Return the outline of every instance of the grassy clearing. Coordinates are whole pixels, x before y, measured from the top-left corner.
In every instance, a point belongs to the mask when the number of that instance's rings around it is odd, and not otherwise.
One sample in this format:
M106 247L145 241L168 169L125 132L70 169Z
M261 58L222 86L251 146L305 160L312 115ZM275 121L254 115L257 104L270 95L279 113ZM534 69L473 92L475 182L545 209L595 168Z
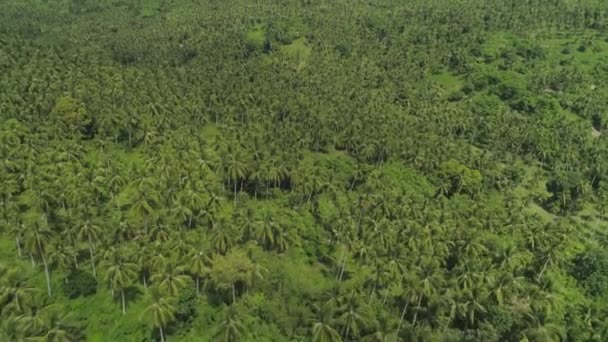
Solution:
M301 37L288 44L280 47L280 52L292 58L294 58L299 68L303 68L306 64L311 54L311 48L308 43L305 37Z
M259 51L263 50L266 39L266 30L265 26L261 24L257 24L252 27L246 32L245 37L246 45L248 50L253 51Z
M446 95L448 95L454 92L461 90L464 84L462 80L457 76L456 76L451 73L446 71L439 72L441 73L431 75L430 78L433 82L440 86L444 91Z

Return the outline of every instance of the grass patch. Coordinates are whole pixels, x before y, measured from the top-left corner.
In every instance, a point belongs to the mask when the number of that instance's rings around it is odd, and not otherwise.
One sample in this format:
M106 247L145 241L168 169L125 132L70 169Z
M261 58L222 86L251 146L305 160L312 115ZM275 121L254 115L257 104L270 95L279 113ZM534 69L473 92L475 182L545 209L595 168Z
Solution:
M249 51L261 51L264 49L264 45L266 40L266 30L265 26L261 24L255 25L246 32L245 37L246 46Z
M301 37L296 39L289 44L280 47L280 52L292 58L294 58L299 68L301 68L305 66L311 54L311 48L308 43L305 37Z

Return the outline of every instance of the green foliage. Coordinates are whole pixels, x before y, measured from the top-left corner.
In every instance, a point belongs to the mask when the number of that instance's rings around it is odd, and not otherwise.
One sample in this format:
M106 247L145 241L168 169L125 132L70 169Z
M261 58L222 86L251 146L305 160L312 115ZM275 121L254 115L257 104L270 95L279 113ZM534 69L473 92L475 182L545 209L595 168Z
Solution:
M595 249L579 255L575 258L572 273L573 271L574 276L591 295L601 297L608 294L608 254L605 250L599 249Z
M246 47L249 52L260 52L265 49L265 45L267 41L266 34L266 30L264 26L259 24L253 27L247 31L245 38Z
M477 170L471 170L466 166L457 161L452 159L443 163L441 169L442 184L440 190L445 195L450 196L456 193L463 193L476 194L480 189L482 182L482 178L481 173Z
M176 310L175 315L175 319L182 325L191 323L195 319L197 315L197 306L198 308L196 288L188 287L181 292L177 300Z
M97 289L97 282L95 278L90 274L81 270L77 270L72 272L67 276L66 281L63 285L63 290L66 296L72 299L81 296L87 297L96 293Z
M68 96L58 98L50 114L60 120L60 121L64 126L66 131L72 134L78 133L91 134L92 126L92 120L83 104L77 100Z
M604 1L461 1L302 1L80 0L66 1L4 0L0 20L0 265L0 340L129 341L404 341L608 341L608 303L605 246L608 212L607 162L608 42L604 37L608 12Z

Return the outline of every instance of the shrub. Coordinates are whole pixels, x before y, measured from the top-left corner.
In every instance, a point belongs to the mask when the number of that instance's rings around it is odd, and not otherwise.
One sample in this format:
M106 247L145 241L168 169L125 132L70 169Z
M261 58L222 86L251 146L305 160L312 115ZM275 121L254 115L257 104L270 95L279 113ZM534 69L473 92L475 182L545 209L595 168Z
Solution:
M92 120L83 104L79 101L69 96L65 96L58 99L50 114L61 121L65 129L73 134L77 132L84 133L82 134L90 133L92 129Z
M461 91L457 91L453 92L449 95L448 100L451 102L456 102L461 100L465 97L465 93Z
M185 323L191 322L196 315L197 309L197 297L196 290L191 286L184 289L180 294L177 301L177 309L175 315L176 320L180 322Z
M87 272L80 270L76 270L69 274L66 282L63 283L63 288L64 292L68 297L72 299L81 296L87 297L96 293L97 287L97 281L92 275Z

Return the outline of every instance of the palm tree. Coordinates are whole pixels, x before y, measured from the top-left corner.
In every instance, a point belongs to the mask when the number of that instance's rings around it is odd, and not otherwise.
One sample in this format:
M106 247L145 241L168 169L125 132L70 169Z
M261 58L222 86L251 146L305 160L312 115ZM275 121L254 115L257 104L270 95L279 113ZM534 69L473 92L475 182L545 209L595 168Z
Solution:
M391 320L387 317L380 317L377 322L374 328L375 331L365 336L360 340L363 342L395 342L399 341L398 336L395 332L394 327Z
M48 296L52 295L50 280L50 272L47 260L47 249L50 242L52 233L47 224L45 216L28 226L24 236L25 246L33 259L34 256L40 258L44 267Z
M85 220L87 221L80 227L78 234L78 238L82 241L86 241L88 247L91 260L92 270L92 275L96 278L95 252L95 244L100 238L102 232L100 226L94 223L89 220Z
M21 257L22 255L22 244L23 234L25 229L22 223L15 223L11 225L10 224L9 232L13 237L14 235L15 243L17 248L18 256Z
M187 254L185 262L186 262L188 272L194 276L197 293L197 295L200 294L200 282L201 278L207 274L209 270L207 265L210 261L206 254L200 250L193 250L191 253Z
M65 276L65 282L68 283L68 274L76 268L76 263L75 263L77 256L76 250L70 246L55 242L50 249L49 254L49 263L53 265L63 272Z
M342 341L340 334L334 328L336 309L333 300L325 301L321 306L315 304L314 308L317 314L317 319L313 323L312 329L314 342L338 342Z
M151 316L154 327L158 329L161 340L161 342L165 342L164 328L174 319L176 310L172 300L167 298L162 297L160 292L157 288L152 288L152 304L146 308L143 314Z
M150 216L153 214L155 209L161 201L160 198L160 194L153 188L151 179L143 178L139 183L135 195L131 200L131 209L137 217L140 217L143 221L145 234L147 234L149 221Z
M341 313L338 320L344 329L343 336L344 339L348 339L351 334L354 339L359 338L360 331L368 325L369 319L368 311L366 307L358 302L356 294L352 293L337 310Z
M183 222L187 222L187 227L191 229L194 213L199 212L203 204L203 200L193 189L189 189L178 194L178 200L174 204L174 210L177 215L181 218Z
M123 315L126 314L126 304L125 291L133 282L137 277L137 264L130 262L123 256L118 253L110 253L108 258L103 261L104 265L107 270L106 273L105 280L108 281L113 291L120 291L122 311Z
M25 340L25 335L27 335L27 332L24 326L24 318L29 316L8 315L4 318L3 318L0 324L0 340L7 341L21 341Z
M520 341L525 342L542 342L561 341L565 339L565 335L563 327L558 326L554 324L547 324L541 325L540 322L537 326L528 328L521 332L521 336Z
M235 342L239 340L245 331L245 326L241 323L239 319L237 310L233 307L230 307L224 319L219 323L218 328L215 334L215 338L219 341L226 342Z
M221 224L216 226L213 230L211 234L211 242L212 246L218 253L222 254L226 254L229 249L237 242L239 235L234 226L227 224Z
M225 172L228 176L230 180L233 184L234 196L234 204L236 207L236 198L237 188L239 180L245 179L247 171L245 162L244 162L241 154L232 152L228 157L226 163L226 168Z
M34 305L34 296L39 290L25 283L21 274L16 271L8 273L3 279L3 284L5 285L0 286L0 304L2 316L7 317L11 314L19 315L31 313L31 311Z
M161 290L171 296L177 296L182 288L185 287L190 277L184 274L184 267L175 265L171 262L168 262L162 270L151 277L151 279L157 286Z
M56 305L49 305L37 311L35 316L25 316L23 319L23 328L27 336L26 340L34 340L60 342L73 342L78 340L77 336L74 334L75 328L69 323L69 316L61 312Z
M259 222L254 231L254 236L257 242L261 245L268 250L274 248L277 242L277 238L279 238L283 233L283 228L278 224L273 221L271 216L269 212L265 212L263 219Z

